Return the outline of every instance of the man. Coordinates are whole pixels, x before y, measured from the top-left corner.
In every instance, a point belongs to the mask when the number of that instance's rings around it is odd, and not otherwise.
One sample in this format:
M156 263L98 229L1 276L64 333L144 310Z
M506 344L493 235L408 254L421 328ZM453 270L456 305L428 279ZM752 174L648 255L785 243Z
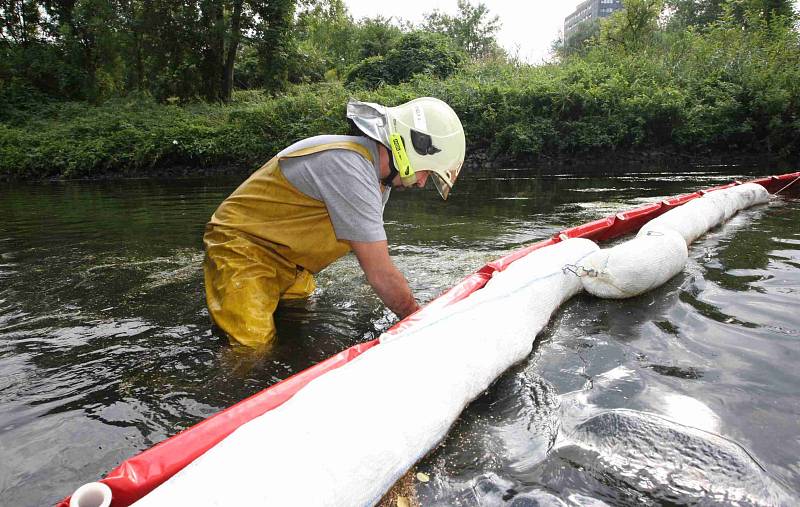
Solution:
M276 334L273 315L280 299L306 298L316 288L312 273L316 273L352 249L370 284L386 306L402 319L419 309L406 280L389 258L382 213L392 187L423 187L430 176L443 199L447 198L464 161L465 143L462 125L453 110L441 100L425 96L393 108L352 100L347 104L347 117L363 136L318 136L300 141L282 151L253 174L220 205L207 225L204 237L206 252L204 271L207 302L212 320L233 340L249 347L260 347L272 341Z

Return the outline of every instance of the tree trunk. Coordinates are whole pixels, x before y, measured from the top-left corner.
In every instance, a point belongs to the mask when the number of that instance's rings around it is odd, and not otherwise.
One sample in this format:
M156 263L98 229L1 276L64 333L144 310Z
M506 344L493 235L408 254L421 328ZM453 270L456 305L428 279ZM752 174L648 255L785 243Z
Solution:
M201 93L208 101L215 101L223 99L222 82L220 71L224 64L225 27L223 0L208 0L201 3L201 25L204 31L203 36L205 46L202 53L200 70L202 78Z
M241 36L241 17L243 4L243 0L234 0L234 8L231 21L231 28L229 42L225 59L223 71L221 97L223 101L228 102L231 100L233 87L234 69L235 60Z
M263 76L266 90L273 92L280 90L285 86L288 76L288 64L286 56L292 43L291 27L295 0L271 0L268 2L261 4L257 10L257 14L261 17L260 38L258 49L262 65Z

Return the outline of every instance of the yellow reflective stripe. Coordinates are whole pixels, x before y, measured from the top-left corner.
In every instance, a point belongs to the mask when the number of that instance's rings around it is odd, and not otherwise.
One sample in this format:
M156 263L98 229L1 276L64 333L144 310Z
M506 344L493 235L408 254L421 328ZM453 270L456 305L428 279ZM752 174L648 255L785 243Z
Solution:
M402 179L405 180L414 177L414 172L405 149L402 137L399 134L395 133L390 135L389 140L394 159L395 165Z
M373 163L373 158L369 149L358 143L352 142L336 142L332 143L322 144L305 148L286 154L280 157L281 159L288 158L299 157L312 154L331 149L345 149L357 152Z

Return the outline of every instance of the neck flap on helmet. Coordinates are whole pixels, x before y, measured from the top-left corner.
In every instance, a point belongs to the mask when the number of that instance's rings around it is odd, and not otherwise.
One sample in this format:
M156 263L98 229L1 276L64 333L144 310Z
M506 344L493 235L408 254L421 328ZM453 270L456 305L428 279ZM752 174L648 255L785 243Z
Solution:
M386 107L375 103L363 102L354 99L350 99L347 105L347 117L367 136L389 148L389 138L390 134Z
M400 173L395 160L395 156L391 149L391 134L389 130L389 121L386 107L375 103L363 102L354 99L350 99L347 105L347 118L351 120L361 132L386 147L389 152L388 157L390 173L381 181L384 186L391 187L394 179Z

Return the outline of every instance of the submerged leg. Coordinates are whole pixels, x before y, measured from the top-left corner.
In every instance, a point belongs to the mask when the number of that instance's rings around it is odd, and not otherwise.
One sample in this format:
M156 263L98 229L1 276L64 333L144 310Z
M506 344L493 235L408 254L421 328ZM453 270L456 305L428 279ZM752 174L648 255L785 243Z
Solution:
M212 229L205 234L206 255L204 263L205 290L209 312L215 324L223 330L232 341L253 348L260 348L272 342L276 334L273 314L280 298L281 289L276 267L260 246L256 245L245 239L216 231Z

